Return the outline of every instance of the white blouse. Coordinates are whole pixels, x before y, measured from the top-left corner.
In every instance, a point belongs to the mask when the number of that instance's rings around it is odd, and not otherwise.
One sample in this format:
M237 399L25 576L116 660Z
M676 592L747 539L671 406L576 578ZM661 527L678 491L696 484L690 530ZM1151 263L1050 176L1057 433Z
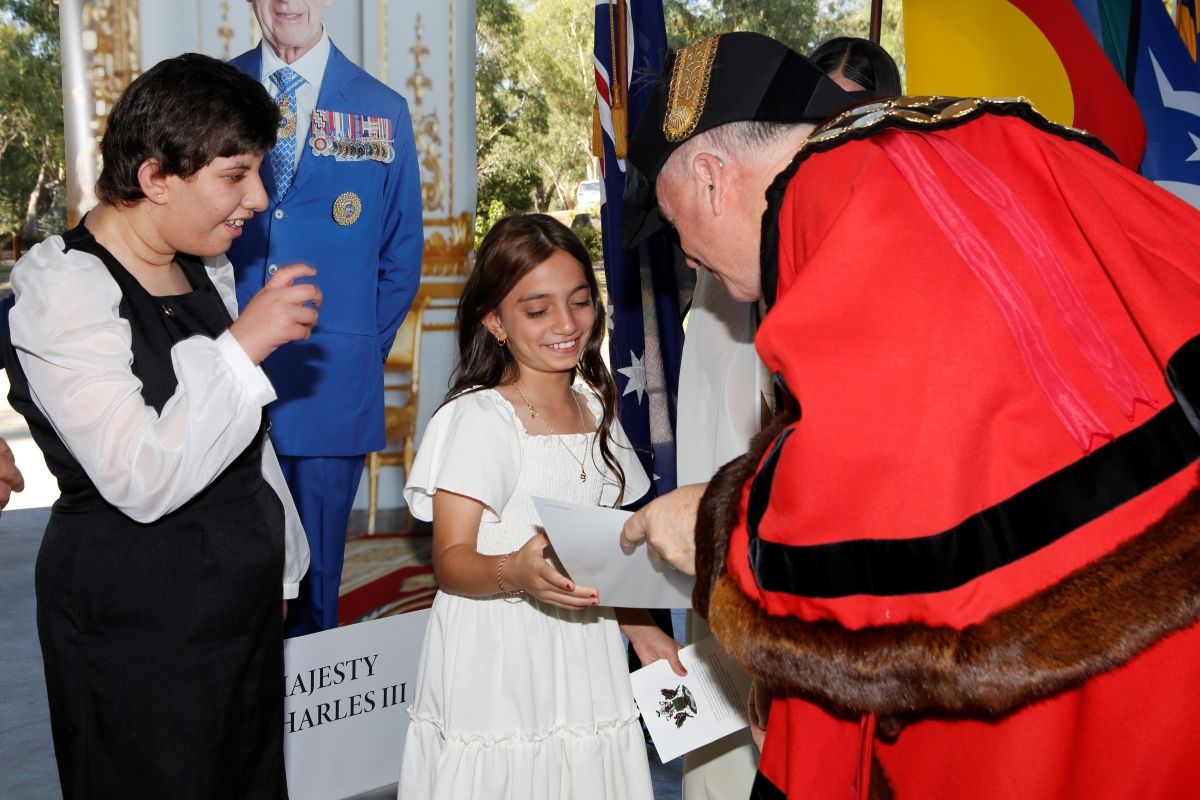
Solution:
M62 237L54 236L34 247L12 270L12 286L17 301L10 314L10 336L29 384L32 399L105 500L139 523L150 523L182 506L212 482L243 451L260 429L262 408L276 396L263 370L252 363L229 330L214 339L196 335L176 344L170 352L178 386L159 414L144 402L140 380L132 373L132 341L129 323L118 314L122 293L103 263L93 255L75 249L65 254ZM263 446L263 476L280 497L285 513L285 559L283 597L294 598L309 561L307 540L269 439ZM224 256L206 262L206 270L232 317L237 316L233 269Z

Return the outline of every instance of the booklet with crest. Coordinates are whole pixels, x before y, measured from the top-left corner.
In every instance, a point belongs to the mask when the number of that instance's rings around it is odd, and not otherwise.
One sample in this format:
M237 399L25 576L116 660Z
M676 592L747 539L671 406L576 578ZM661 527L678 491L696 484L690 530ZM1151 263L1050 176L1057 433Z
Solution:
M663 763L749 726L746 707L750 678L719 645L714 638L710 637L680 650L680 659L689 675L678 676L664 659L631 673L633 694L647 728Z
M631 512L604 507L533 497L534 503L558 561L576 584L597 589L601 605L611 607L644 608L690 608L694 578L678 571L651 554L645 543L626 553L620 546L620 533Z

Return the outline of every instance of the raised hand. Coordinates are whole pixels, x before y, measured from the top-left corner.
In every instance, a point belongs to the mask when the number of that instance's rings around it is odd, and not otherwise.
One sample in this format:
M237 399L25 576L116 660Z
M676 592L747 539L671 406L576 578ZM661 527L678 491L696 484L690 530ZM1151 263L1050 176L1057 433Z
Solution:
M313 283L295 283L296 279L317 274L311 265L297 263L281 267L263 287L254 295L230 328L231 333L254 364L259 364L278 347L290 341L307 339L318 318L317 308L321 305L323 297L320 289Z

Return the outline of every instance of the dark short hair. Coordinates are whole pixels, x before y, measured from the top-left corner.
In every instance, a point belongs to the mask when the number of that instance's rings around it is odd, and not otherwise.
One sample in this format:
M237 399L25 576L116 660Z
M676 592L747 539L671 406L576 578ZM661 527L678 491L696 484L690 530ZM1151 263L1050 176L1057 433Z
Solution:
M110 113L100 148L103 164L95 190L100 201L109 204L129 204L145 198L138 181L138 169L148 158L158 161L160 174L189 178L215 158L267 151L274 144L279 122L279 110L262 84L227 63L201 54L190 53L158 63L127 86Z
M810 56L810 60L828 75L841 74L879 97L892 97L901 94L900 76L897 65L889 53L881 46L869 40L855 37L835 37L821 44Z

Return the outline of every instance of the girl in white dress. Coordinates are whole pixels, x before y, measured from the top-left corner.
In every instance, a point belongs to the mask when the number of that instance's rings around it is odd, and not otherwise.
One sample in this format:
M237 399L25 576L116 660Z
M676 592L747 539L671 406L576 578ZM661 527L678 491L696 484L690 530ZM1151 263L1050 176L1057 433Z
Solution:
M644 664L666 657L681 676L677 643L654 625L645 611L603 609L596 590L574 584L545 558L548 543L531 500L535 496L612 506L632 503L648 489L648 480L616 419L617 389L600 355L605 325L603 305L586 250L564 225L543 214L502 219L484 239L458 308L460 360L447 401L428 424L404 494L414 516L433 520L433 567L440 587L425 638L399 781L401 800L558 800L583 799L634 800L653 797L645 745L630 687L619 624Z

